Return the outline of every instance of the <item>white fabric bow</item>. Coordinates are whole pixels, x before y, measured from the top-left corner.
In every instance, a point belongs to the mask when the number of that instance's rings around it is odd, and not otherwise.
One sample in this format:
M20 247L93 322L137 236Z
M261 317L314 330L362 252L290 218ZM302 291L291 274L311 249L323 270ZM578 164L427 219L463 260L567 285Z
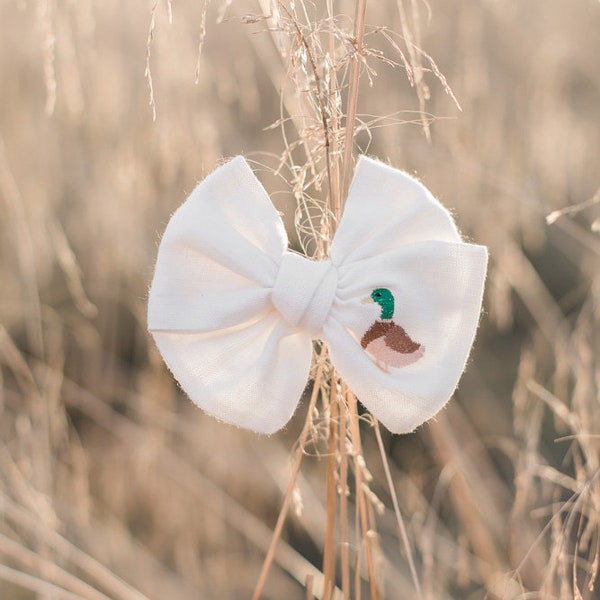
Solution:
M329 260L318 262L289 251L285 227L260 182L242 157L237 157L208 176L172 216L161 242L149 298L148 326L168 367L194 402L218 419L262 433L274 433L289 421L308 380L314 338L326 341L334 367L365 406L393 433L410 432L432 416L449 400L464 368L478 324L487 264L487 248L463 242L448 211L417 181L405 173L361 156L339 225L332 243Z

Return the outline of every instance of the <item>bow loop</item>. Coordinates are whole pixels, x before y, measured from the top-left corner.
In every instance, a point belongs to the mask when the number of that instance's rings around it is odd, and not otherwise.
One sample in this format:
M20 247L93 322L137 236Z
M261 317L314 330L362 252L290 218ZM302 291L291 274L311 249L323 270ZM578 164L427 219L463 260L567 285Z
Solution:
M287 252L283 255L272 296L272 301L275 307L289 324L293 327L300 327L312 336L316 336L321 330L329 314L334 298L337 287L338 279L337 271L330 260L320 261L314 261L292 252Z

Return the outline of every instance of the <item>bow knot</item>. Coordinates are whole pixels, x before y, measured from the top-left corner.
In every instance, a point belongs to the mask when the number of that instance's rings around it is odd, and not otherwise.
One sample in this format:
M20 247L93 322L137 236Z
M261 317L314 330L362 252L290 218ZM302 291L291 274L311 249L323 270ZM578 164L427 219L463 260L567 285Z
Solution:
M311 260L291 252L284 252L272 294L272 302L275 307L290 325L304 329L312 336L316 336L322 328L329 314L334 298L338 282L337 271L330 260L320 261Z

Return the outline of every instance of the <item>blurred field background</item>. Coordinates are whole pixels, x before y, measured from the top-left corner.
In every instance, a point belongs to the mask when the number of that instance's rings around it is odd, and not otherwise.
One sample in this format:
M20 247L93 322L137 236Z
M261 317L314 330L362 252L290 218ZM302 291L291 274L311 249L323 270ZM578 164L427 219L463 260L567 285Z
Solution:
M159 2L148 56L152 5L143 2L6 0L0 4L0 492L0 598L171 599L246 599L252 594L289 476L292 451L302 424L303 407L284 432L267 439L217 423L197 409L178 391L145 330L145 303L159 238L171 213L221 158L241 153L260 164L275 166L284 146L280 129L268 127L280 118L280 94L286 71L263 21L247 16L265 14L268 3L213 1L206 14L206 38L198 61L203 9L201 1ZM361 78L358 119L371 127L358 135L358 148L417 175L454 213L465 236L490 248L491 260L484 315L472 357L455 398L436 420L408 436L383 436L424 596L429 599L538 598L593 598L600 548L599 260L600 116L600 3L591 0L508 2L497 0L429 0L428 4L404 2L421 47L434 59L463 108L461 113L433 73L424 73L431 95L423 107L432 118L430 142L422 130L419 99L403 71L373 57L369 61L378 76ZM312 564L320 569L325 517L325 461L314 452L304 460L294 511L286 526L263 598L305 598L304 579ZM366 428L362 437L373 491L386 507L378 519L385 598L416 598L405 555L398 543L390 499L374 435ZM366 23L401 31L399 2L368 2ZM281 211L293 216L294 200L289 185L260 167L256 170ZM352 23L353 3L339 2L340 26ZM373 26L365 43L377 50L387 43ZM157 120L144 71L149 58ZM566 215L553 212L576 204Z

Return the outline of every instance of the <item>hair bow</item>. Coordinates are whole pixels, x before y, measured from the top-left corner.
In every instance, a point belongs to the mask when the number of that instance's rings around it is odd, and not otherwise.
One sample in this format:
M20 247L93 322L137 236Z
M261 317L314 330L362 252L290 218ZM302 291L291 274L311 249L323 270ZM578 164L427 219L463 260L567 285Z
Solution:
M464 368L478 324L487 264L487 248L463 242L449 213L423 185L405 173L365 157L360 157L342 217L331 245L329 260L315 261L290 251L284 225L260 182L242 157L237 157L210 174L172 216L161 241L149 297L148 326L168 367L193 401L218 419L262 433L273 433L289 422L307 382L312 356L312 339L326 341L332 364L364 405L392 432L408 433L434 415L450 398Z

